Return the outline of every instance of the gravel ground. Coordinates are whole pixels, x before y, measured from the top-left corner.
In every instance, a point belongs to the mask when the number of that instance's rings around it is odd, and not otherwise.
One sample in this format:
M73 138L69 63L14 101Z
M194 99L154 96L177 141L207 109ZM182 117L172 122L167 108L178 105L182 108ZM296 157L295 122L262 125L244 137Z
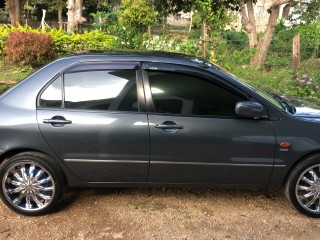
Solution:
M67 194L59 210L52 214L39 217L26 217L16 214L5 207L1 201L0 206L0 239L12 239L16 240L27 239L39 240L46 239L77 239L81 240L102 239L246 239L300 239L305 240L320 239L320 220L305 217L292 208L281 191L271 192L266 191L206 189L138 188L107 188L105 189L75 189Z

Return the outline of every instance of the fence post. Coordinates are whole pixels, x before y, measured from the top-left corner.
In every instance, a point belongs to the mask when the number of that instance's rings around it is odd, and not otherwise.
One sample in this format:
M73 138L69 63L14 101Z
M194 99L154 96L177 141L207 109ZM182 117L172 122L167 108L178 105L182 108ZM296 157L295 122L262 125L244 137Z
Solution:
M299 70L300 62L300 36L299 34L297 35L293 38L293 47L292 51L293 57L293 66L294 72L297 72Z
M201 46L202 56L205 57L206 57L206 21L204 18L202 21L202 28L201 39L202 43Z
M152 35L152 31L150 23L148 26L148 37L150 38Z

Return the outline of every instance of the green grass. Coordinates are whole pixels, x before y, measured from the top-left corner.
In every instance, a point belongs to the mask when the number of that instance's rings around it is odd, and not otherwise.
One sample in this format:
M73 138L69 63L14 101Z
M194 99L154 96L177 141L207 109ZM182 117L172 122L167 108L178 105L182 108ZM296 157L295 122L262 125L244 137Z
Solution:
M253 86L258 87L264 90L272 92L279 94L284 94L288 92L289 87L293 80L293 74L292 70L283 68L284 69L276 69L269 71L258 70L249 66L244 67L237 67L232 70L233 74L243 81Z
M293 71L289 69L283 68L266 71L258 70L249 66L244 68L240 67L234 68L232 72L236 75L239 79L248 84L259 88L263 90L268 91L275 93L279 95L286 95L288 99L292 101L295 106L299 106L304 105L309 107L314 108L320 109L320 93L316 92L312 97L301 97L300 90L293 87L296 80L295 79Z
M29 67L22 67L13 65L3 61L4 60L0 60L0 68L1 72L0 77L0 91L8 87L11 87L19 82L32 73L36 70Z

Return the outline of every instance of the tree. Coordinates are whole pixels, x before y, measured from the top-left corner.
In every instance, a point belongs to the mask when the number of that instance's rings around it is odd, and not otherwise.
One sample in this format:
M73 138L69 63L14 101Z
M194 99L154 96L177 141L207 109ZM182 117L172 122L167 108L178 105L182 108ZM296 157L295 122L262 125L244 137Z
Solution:
M259 66L263 63L266 58L272 39L276 26L279 15L280 10L280 6L284 4L288 4L290 0L274 0L268 11L270 15L268 21L267 28L262 37L258 41L256 24L254 11L253 4L254 4L253 0L246 0L248 1L241 0L240 2L241 16L241 20L243 27L247 34L249 39L249 48L255 48L256 50L254 55L251 59L250 64Z
M35 3L39 4L39 3L44 4L48 7L47 8L48 12L56 12L57 10L58 16L59 27L62 28L63 22L63 14L62 16L63 10L66 6L66 0L35 0ZM35 5L37 4L33 4Z
M187 12L191 11L192 6L194 2L194 0L154 0L154 4L153 4L159 16L162 20L162 25L163 30L164 30L167 18L170 14L177 16L180 12Z
M67 7L66 6L66 1L64 0L53 0L49 1L46 1L48 5L49 9L48 10L52 12L53 11L57 11L58 13L58 17L59 27L62 28L63 24L63 15L62 17L63 8Z
M6 7L9 14L10 20L12 25L16 26L19 24L21 24L21 18L23 7L26 1L27 0L7 0L6 3Z
M215 30L220 30L224 28L230 21L228 9L233 9L235 8L234 4L238 1L234 0L217 0L219 1L211 0L196 0L193 5L193 9L199 13L201 20L201 26L202 32L201 36L202 40L202 53L204 57L206 54L206 42L207 30L209 29L210 31Z
M293 0L291 4L294 10L292 13L291 18L292 22L296 24L315 23L319 21L320 19L320 0Z
M68 20L67 28L67 32L72 32L76 27L77 29L78 24L81 23L85 22L87 20L82 16L82 12L84 8L83 5L83 0L67 0L67 6L66 6L68 10L67 12Z
M155 21L156 17L157 14L151 1L145 0L123 0L122 3L123 3L120 15L120 22L124 25L131 28L133 30L137 32L141 33L145 32L148 26Z

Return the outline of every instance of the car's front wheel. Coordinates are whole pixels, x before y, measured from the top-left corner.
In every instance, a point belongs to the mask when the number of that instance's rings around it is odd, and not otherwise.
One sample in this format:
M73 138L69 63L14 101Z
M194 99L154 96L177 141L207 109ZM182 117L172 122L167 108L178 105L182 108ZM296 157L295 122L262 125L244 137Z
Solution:
M15 212L25 215L33 216L36 215L43 215L53 210L58 204L64 188L64 180L62 172L56 164L49 158L46 155L34 153L24 153L13 157L2 164L0 171L0 184L1 188L0 195L4 203Z
M286 183L285 193L291 203L297 210L306 215L311 217L320 218L320 155L314 155L303 160L291 173Z

